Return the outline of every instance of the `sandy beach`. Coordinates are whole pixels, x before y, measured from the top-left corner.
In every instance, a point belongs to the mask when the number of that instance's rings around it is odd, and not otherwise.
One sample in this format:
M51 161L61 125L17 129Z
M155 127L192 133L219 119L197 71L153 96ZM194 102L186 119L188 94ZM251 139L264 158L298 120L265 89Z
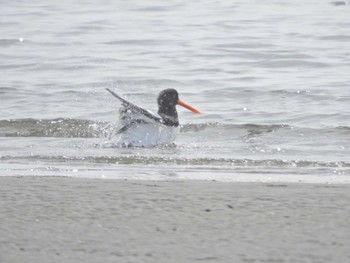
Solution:
M349 229L350 207L350 185L300 184L225 183L211 181L142 181L82 179L59 177L0 177L0 261L4 263L29 262L328 262L350 262L350 234Z

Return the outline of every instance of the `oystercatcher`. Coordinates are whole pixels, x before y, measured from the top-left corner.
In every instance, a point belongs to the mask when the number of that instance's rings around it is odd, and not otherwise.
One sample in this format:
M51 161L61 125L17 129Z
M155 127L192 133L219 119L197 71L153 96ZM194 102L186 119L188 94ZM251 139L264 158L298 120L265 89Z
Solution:
M159 145L171 144L175 139L180 130L177 110L175 106L180 105L197 114L200 114L200 111L183 102L179 98L178 92L174 89L166 89L160 92L157 99L158 105L158 112L155 114L136 105L122 98L108 88L107 90L115 97L122 102L122 106L119 111L120 115L119 127L116 133L117 135L117 142L114 144L119 147L153 147Z

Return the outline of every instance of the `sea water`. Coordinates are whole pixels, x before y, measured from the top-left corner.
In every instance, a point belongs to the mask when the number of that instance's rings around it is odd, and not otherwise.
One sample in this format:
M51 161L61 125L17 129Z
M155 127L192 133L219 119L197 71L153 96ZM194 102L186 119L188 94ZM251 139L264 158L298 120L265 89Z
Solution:
M270 181L350 183L350 5L345 1L178 1L89 1L81 2L64 0L56 2L34 1L8 1L1 4L0 19L0 175L49 176L68 176L93 178L154 179L193 179L235 181ZM106 87L144 108L157 111L156 98L161 89L176 88L182 100L200 110L204 114L196 115L178 106L181 131L174 145L151 148L113 148L113 132L117 123L119 102L107 92Z

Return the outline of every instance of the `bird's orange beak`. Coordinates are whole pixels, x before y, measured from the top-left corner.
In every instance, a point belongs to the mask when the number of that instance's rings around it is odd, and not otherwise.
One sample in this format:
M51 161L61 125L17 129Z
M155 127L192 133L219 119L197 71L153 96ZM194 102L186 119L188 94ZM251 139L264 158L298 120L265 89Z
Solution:
M185 103L180 100L179 101L178 99L177 104L184 107L193 112L197 114L201 114L202 113L193 107Z

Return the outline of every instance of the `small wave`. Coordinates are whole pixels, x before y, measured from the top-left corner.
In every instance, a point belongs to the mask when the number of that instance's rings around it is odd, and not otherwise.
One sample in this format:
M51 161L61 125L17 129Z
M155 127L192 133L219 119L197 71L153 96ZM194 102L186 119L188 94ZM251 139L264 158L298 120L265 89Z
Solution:
M70 138L74 137L83 138L88 138L105 137L108 130L108 123L77 119L68 119L60 118L48 120L42 120L32 119L3 120L0 121L0 137L63 137Z
M115 123L89 120L65 118L49 119L33 119L29 118L26 119L0 120L0 137L51 137L74 138L106 138L111 136L115 127ZM211 132L214 134L241 134L240 130L249 135L257 135L267 133L275 132L279 130L289 130L294 129L301 133L311 131L314 133L331 133L346 134L350 133L350 127L346 126L315 128L293 127L289 125L283 124L228 124L216 122L207 122L203 123L192 123L181 125L181 133L192 133Z
M6 47L20 43L21 43L25 40L23 38L20 38L16 39L0 39L0 47Z
M333 1L329 3L332 5L337 6L350 5L350 1Z
M121 156L87 156L83 157L57 156L51 156L31 155L29 156L0 156L0 160L23 161L29 161L31 162L42 161L46 163L77 163L104 164L133 165L137 164L148 165L187 165L210 166L219 167L223 166L242 167L289 168L350 168L350 162L341 161L337 162L316 161L300 160L263 159L259 160L251 159L216 158L209 158L205 157L201 158L182 158L158 156L123 155Z
M254 130L258 132L270 132L283 128L291 128L290 126L282 124L280 125L271 125L249 124L226 124L215 122L208 122L210 123L190 124L186 124L182 126L181 131L182 132L197 132L208 129L212 128L216 128L228 130L234 131L233 130L241 129L245 130L250 131Z

